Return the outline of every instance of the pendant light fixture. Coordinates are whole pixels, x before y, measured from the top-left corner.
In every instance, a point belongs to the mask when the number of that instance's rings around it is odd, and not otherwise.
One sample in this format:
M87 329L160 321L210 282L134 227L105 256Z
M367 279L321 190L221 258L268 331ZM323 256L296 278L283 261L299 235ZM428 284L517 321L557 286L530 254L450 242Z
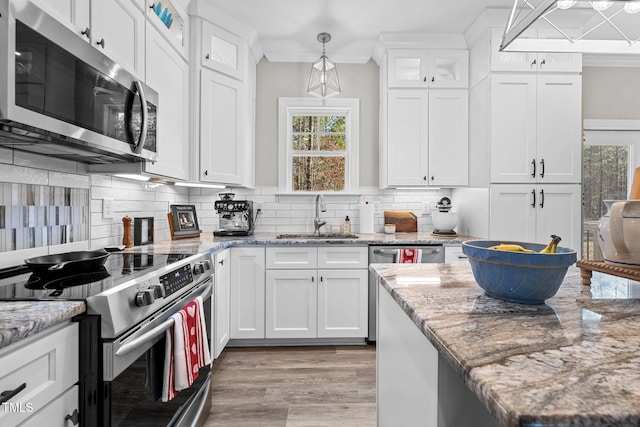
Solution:
M335 64L328 59L325 52L325 44L331 40L331 34L324 32L317 34L317 40L323 45L322 57L312 65L308 88L308 93L322 98L329 97L339 94L341 91L337 71Z

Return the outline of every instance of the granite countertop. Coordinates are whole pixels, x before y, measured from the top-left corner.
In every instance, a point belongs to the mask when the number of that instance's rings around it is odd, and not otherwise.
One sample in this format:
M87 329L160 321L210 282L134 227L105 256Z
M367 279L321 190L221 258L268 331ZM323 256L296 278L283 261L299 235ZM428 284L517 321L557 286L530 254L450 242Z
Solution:
M516 426L530 424L564 426L640 426L640 299L640 283L594 272L591 287L582 285L579 268L571 267L558 293L543 305L524 305L504 302L487 296L475 282L469 265L465 263L412 265L374 264L369 268L382 278L383 286L489 410L503 425Z
M200 238L192 238L176 240L163 240L150 245L135 247L127 250L127 252L169 253L167 252L193 254L208 251L216 251L231 246L307 245L353 245L360 246L375 245L428 244L459 245L464 241L476 239L471 236L460 235L451 237L435 236L430 233L404 233L386 234L382 233L364 234L357 234L358 238L347 238L343 239L329 238L324 239L314 238L290 238L280 239L276 237L282 233L259 233L246 237L214 237L212 232L201 233Z
M0 304L0 349L34 334L38 332L66 321L77 315L84 313L86 309L85 303L81 301L2 301Z

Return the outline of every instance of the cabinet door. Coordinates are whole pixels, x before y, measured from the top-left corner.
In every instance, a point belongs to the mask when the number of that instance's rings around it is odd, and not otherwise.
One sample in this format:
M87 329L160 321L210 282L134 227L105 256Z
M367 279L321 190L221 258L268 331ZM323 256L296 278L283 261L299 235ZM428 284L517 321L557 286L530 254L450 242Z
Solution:
M210 70L201 70L200 109L200 170L200 181L231 184L242 184L242 176L240 168L241 155L242 82Z
M322 338L329 338L366 337L368 333L368 270L328 270L324 269L318 271L318 320L317 337Z
M490 192L490 239L494 240L536 242L536 208L539 201L535 185L507 184L503 185L491 185Z
M315 338L317 334L317 270L266 270L266 306L265 310L266 320L266 338Z
M189 128L189 66L165 39L151 24L147 22L146 37L146 81L148 85L159 93L160 106L157 113L157 139L158 161L147 165L148 171L171 178L188 180L190 147Z
M388 90L387 150L388 185L394 186L401 185L427 185L427 157L428 135L428 92L424 90Z
M244 78L246 62L246 45L240 38L216 26L205 21L202 21L202 44L201 61L202 65L240 80Z
M548 243L551 234L559 235L562 239L560 246L573 249L581 253L581 221L582 215L581 188L579 184L570 185L566 184L549 184L547 185L538 185L537 190L538 194L537 198L536 243Z
M213 314L214 318L213 327L214 333L213 340L214 358L218 358L220 354L228 342L230 337L230 279L230 249L226 249L215 254L215 283L213 304L214 308Z
M427 88L428 61L427 56L427 50L421 49L388 49L388 86L391 88L397 87Z
M116 0L108 1L91 1L91 37L93 46L100 49L117 63L140 78L144 78L145 19L142 11L130 0Z
M264 316L265 302L265 248L231 248L231 279L230 302L230 339L265 338Z
M490 103L491 103L490 132L491 142L490 147L491 183L524 183L535 182L536 148L536 74L514 74L512 75L491 75Z
M582 115L582 106L581 95L582 91L581 76L577 75L541 75L537 79L537 163L537 181L541 183L581 183L582 133L581 119Z
M428 52L427 83L429 88L467 88L469 80L469 57L468 50L460 49L430 49Z
M45 12L69 28L88 42L90 41L90 3L86 0L31 0L36 4Z
M462 262L468 262L468 257L464 254L461 244L456 246L444 246L445 256L445 263Z
M469 114L468 91L464 89L429 90L429 127L428 132L429 148L428 157L429 185L442 186L463 186L468 184L468 138Z

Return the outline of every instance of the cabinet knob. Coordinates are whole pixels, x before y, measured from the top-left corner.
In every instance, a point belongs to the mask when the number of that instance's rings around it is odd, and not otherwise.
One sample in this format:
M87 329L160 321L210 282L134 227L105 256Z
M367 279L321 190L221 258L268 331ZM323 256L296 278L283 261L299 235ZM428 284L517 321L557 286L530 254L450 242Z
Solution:
M67 420L71 421L73 425L77 425L79 422L79 414L77 409L74 409L73 413L71 414L66 415L65 419L63 420L67 421Z
M540 68L541 67L546 64L546 59L543 59L540 64Z
M431 80L431 82L434 82L435 81L435 77L432 77Z
M431 181L434 181L435 177L433 176L431 176Z
M100 41L96 42L96 45L98 45L102 47L104 50L105 45L105 41L103 37Z
M154 10L156 5L157 4L153 3L148 7L153 10Z
M219 263L220 265L224 265L224 260L220 260Z
M81 34L85 36L89 39L90 37L90 29L91 28L87 27L85 29L81 31Z
M206 60L209 60L210 58L210 54L206 54L205 57Z
M532 64L530 64L532 68L537 64L537 60L535 59L530 63Z
M315 279L312 275L311 280L312 283L315 282Z
M206 176L208 176L208 170L206 170L202 173Z
M425 176L427 175L423 176L423 180L426 181L427 181L427 176Z
M423 79L424 83L425 82L427 81L427 77L426 75Z

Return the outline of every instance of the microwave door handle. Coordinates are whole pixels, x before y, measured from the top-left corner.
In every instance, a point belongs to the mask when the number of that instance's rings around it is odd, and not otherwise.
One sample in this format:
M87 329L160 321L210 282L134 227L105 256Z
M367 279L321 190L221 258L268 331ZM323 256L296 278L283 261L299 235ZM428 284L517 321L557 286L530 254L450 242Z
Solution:
M135 80L134 84L139 97L141 102L141 126L140 135L134 151L137 155L141 153L147 138L147 121L148 117L147 102L141 82ZM130 114L134 113L131 110Z

